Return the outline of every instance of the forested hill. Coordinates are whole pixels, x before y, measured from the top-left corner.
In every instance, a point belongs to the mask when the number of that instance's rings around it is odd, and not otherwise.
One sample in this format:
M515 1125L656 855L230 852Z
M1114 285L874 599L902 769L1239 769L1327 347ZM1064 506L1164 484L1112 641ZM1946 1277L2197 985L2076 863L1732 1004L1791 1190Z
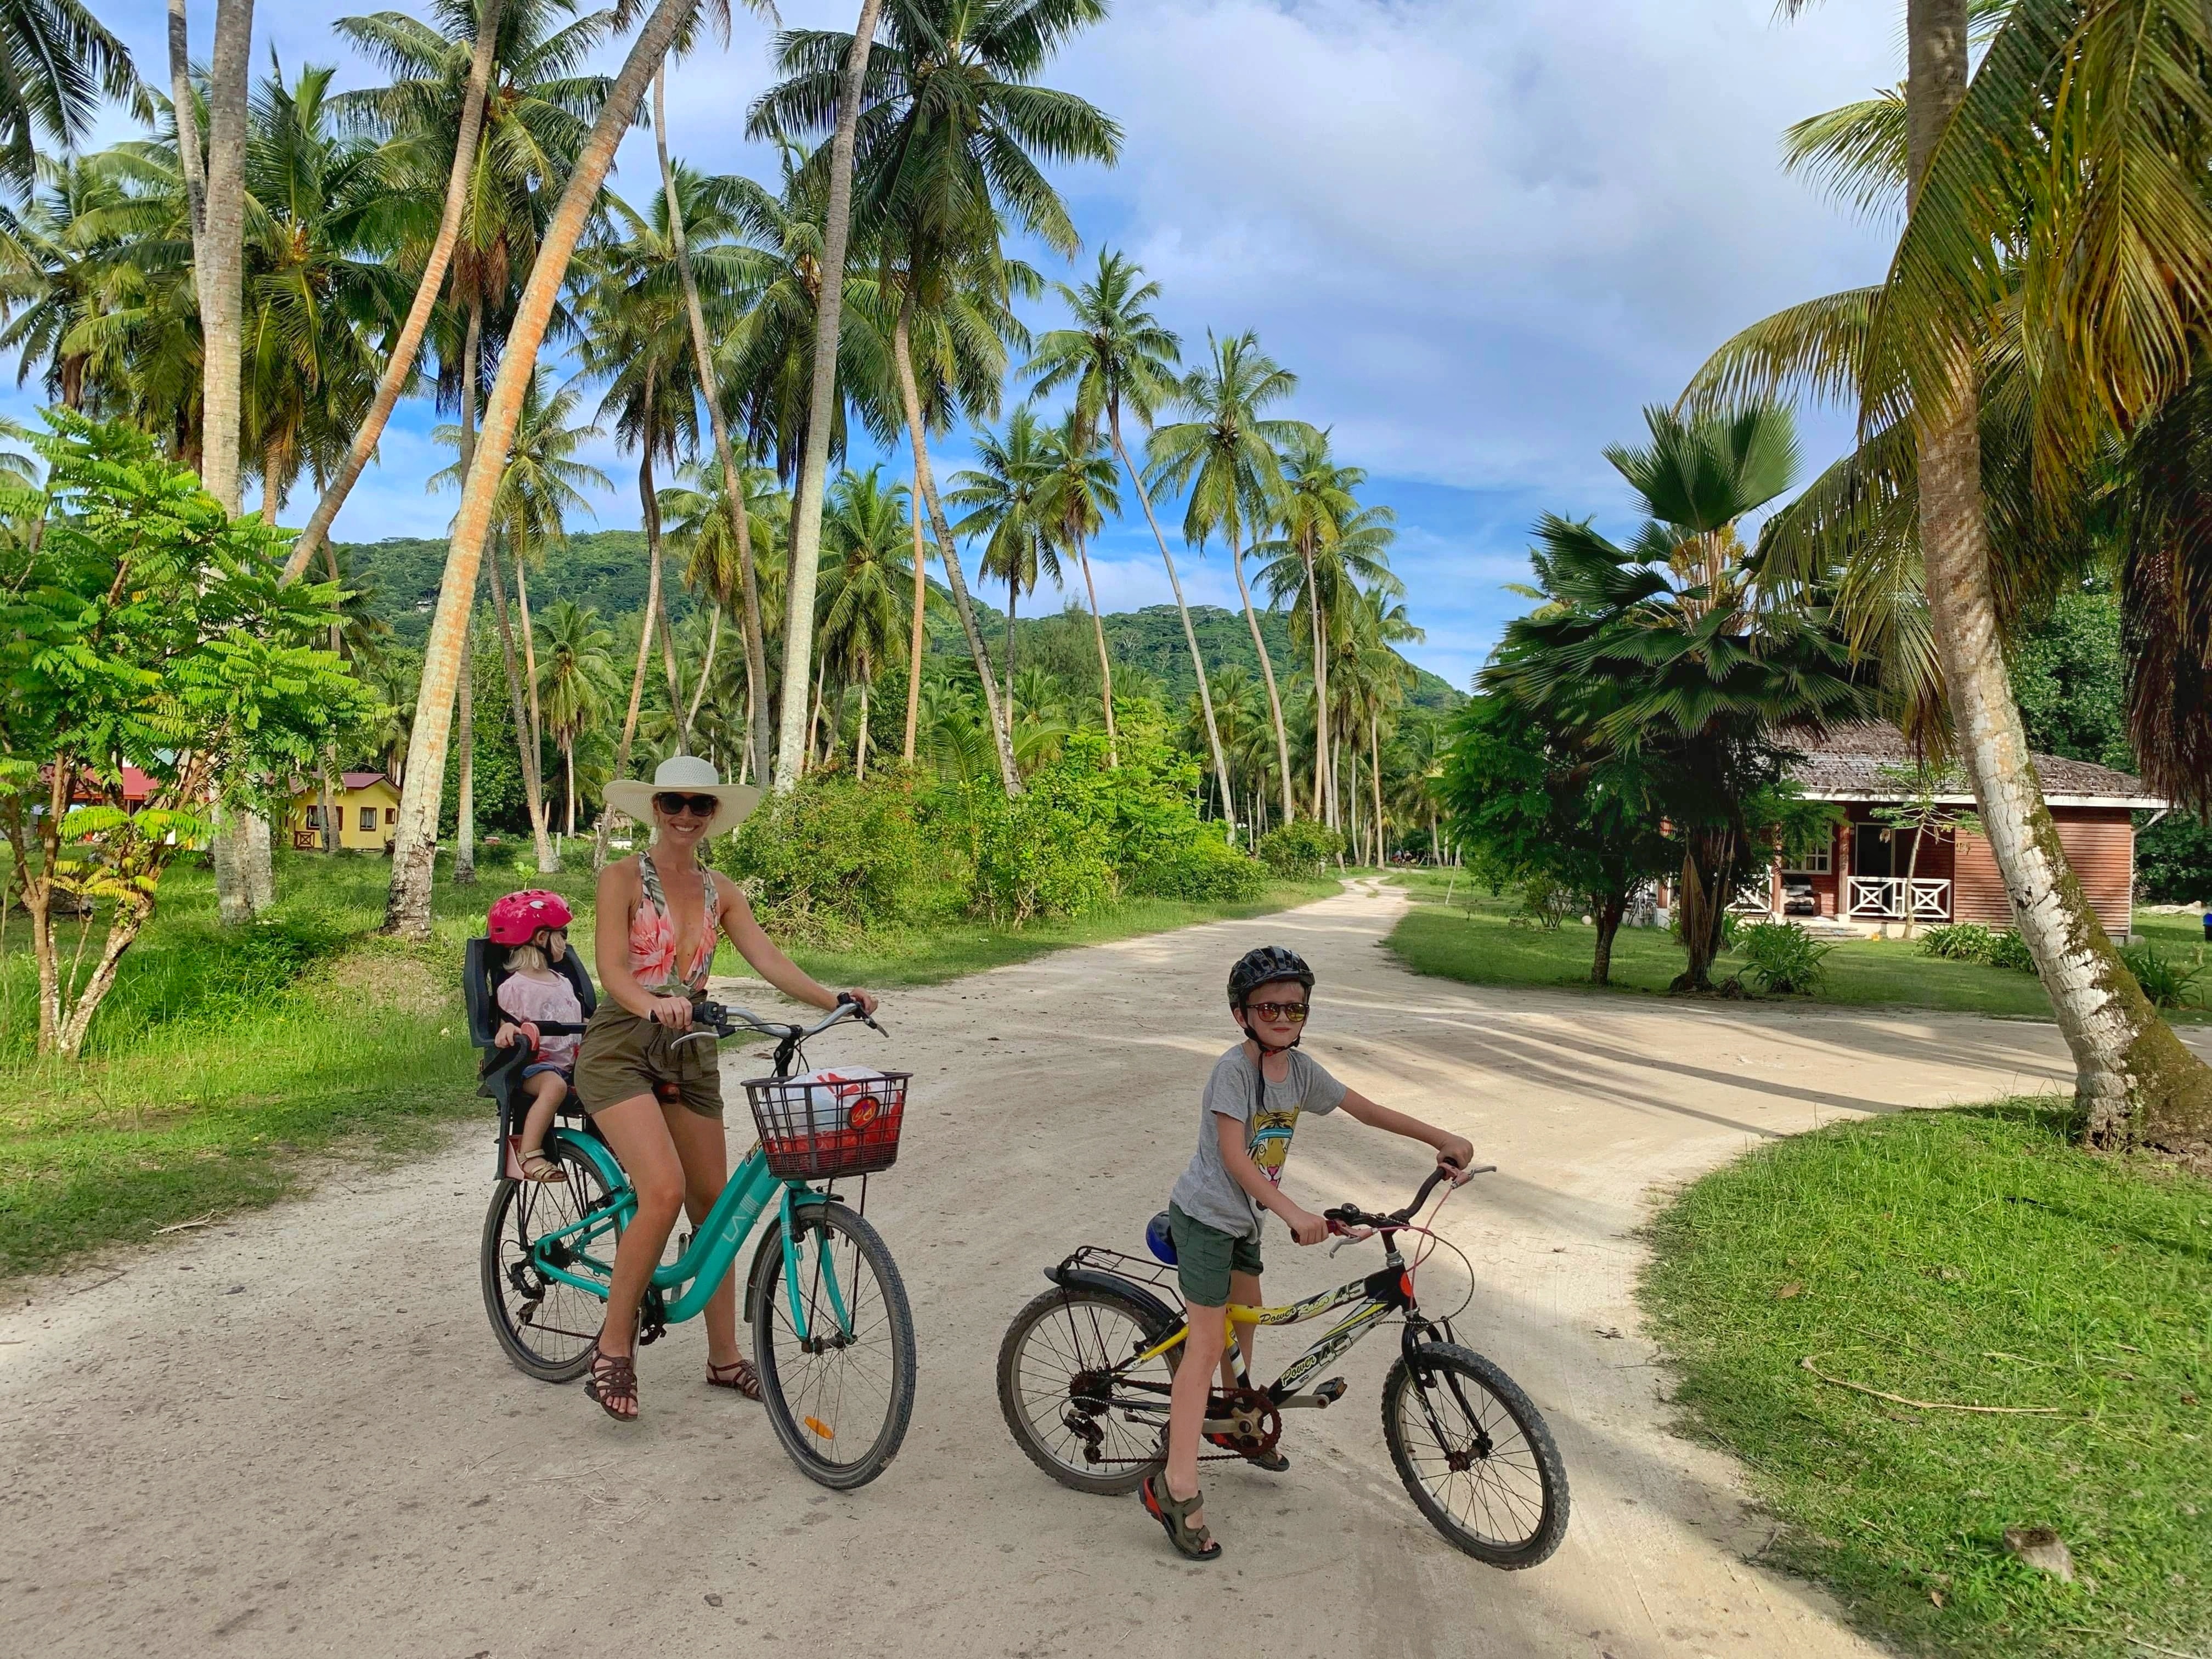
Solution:
M634 617L644 606L647 584L641 532L619 530L576 534L548 553L544 568L531 580L531 601L535 613L563 599L596 609L611 622ZM390 625L399 641L418 649L426 637L447 552L444 539L389 538L378 543L341 545L340 556L352 578L368 592L370 608ZM1170 699L1188 697L1196 687L1177 612L1171 604L1104 617L1109 653L1116 664L1140 669L1162 681ZM1259 662L1242 614L1203 605L1193 610L1194 626L1210 668L1236 665L1256 674ZM1018 617L1017 659L1055 664L1076 647L1060 612ZM928 615L929 650L964 654L957 617L940 580L931 578L938 601ZM1462 694L1434 673L1419 668L1411 701L1419 706L1446 709L1462 701ZM1293 660L1288 617L1262 612L1261 629L1279 674ZM692 604L680 581L681 561L670 558L664 566L672 610L680 627ZM972 593L995 659L1003 640L1004 612ZM1096 659L1085 619L1080 648Z

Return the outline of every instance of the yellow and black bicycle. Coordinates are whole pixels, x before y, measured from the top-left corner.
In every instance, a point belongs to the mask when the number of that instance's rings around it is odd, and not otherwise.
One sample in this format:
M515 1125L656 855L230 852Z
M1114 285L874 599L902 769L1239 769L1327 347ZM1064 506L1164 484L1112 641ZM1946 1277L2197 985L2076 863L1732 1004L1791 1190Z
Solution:
M1403 1318L1400 1353L1383 1384L1381 1416L1389 1455L1413 1503L1448 1540L1473 1557L1504 1570L1528 1568L1547 1559L1563 1539L1570 1513L1567 1475L1551 1433L1534 1403L1500 1368L1455 1340L1449 1318L1425 1317L1415 1298L1415 1273L1425 1249L1409 1265L1397 1242L1408 1232L1443 1242L1414 1220L1446 1172L1437 1170L1403 1210L1380 1216L1346 1205L1324 1212L1340 1243L1379 1235L1385 1250L1383 1267L1364 1278L1285 1308L1229 1308L1227 1318L1274 1327L1340 1313L1316 1343L1266 1388L1255 1386L1231 1337L1236 1386L1212 1390L1205 1430L1218 1459L1267 1457L1276 1449L1288 1410L1327 1408L1346 1392L1343 1379L1333 1376L1303 1392L1309 1378L1395 1313ZM997 1377L1002 1410L1015 1439L1030 1459L1061 1484L1083 1492L1125 1495L1161 1467L1170 1389L1187 1329L1167 1263L1085 1245L1046 1272L1053 1285L1019 1311L1001 1343Z

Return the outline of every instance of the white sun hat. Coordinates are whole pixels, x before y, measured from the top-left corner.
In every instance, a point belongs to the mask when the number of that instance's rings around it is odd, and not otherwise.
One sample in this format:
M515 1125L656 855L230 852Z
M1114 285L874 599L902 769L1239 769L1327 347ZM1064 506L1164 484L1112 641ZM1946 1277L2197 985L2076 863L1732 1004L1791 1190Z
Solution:
M754 787L721 782L715 767L702 757L681 754L659 763L651 783L635 780L610 781L604 793L607 805L647 826L653 823L653 796L666 792L714 795L720 806L704 833L710 836L734 830L757 806L762 792Z

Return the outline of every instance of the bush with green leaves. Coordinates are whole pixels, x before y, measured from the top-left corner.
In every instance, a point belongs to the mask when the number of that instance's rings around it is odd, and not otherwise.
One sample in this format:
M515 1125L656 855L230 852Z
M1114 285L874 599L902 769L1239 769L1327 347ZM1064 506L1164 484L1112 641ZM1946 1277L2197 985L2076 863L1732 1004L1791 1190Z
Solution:
M1996 934L1989 928L1975 923L1956 923L1929 927L1922 936L1917 947L1920 954L1944 959L1986 963L1995 945Z
M2173 1009L2201 1006L2201 995L2196 986L2203 971L2203 965L2166 957L2154 946L2148 944L2124 948L2118 954L2154 1007Z
M734 835L720 840L713 856L717 866L745 883L757 912L773 933L813 944L843 944L872 927L919 924L964 908L971 879L961 836L929 833L915 796L895 779L860 781L832 775L809 778L787 795L771 796Z
M1111 857L1110 808L1102 797L1109 787L1099 775L1062 761L1038 770L1022 795L1010 799L992 791L977 791L969 805L969 821L975 849L973 896L975 909L1002 926L1018 928L1035 918L1085 915L1112 901L1120 886Z
M1346 843L1341 833L1310 820L1301 820L1276 828L1260 838L1256 849L1259 857L1276 876L1287 878L1319 877L1344 851Z
M1759 991L1773 995L1804 995L1817 991L1826 975L1821 962L1833 947L1814 938L1802 925L1793 922L1747 924L1737 929L1734 948L1746 959L1746 971Z
M1516 914L1509 919L1509 927L1537 928L1548 933L1559 931L1566 919L1580 911L1582 896L1549 874L1537 874L1524 881L1521 886L1522 904Z
M2000 930L1994 933L1988 955L1984 959L1989 966L2026 974L2035 974L2037 970L2033 957L2022 937L2014 930Z

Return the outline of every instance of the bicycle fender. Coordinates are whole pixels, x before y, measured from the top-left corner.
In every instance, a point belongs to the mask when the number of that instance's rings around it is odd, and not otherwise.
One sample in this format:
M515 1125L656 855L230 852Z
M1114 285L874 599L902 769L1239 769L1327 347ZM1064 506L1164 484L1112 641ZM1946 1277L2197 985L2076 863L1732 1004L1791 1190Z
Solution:
M1110 1291L1133 1300L1158 1319L1164 1329L1171 1329L1182 1321L1182 1312L1171 1309L1143 1284L1099 1269L1089 1267L1069 1267L1063 1264L1044 1270L1046 1278L1064 1289L1086 1288Z
M592 1164L609 1193L619 1193L629 1186L628 1181L611 1148L596 1134L565 1127L556 1127L550 1137L567 1146Z

